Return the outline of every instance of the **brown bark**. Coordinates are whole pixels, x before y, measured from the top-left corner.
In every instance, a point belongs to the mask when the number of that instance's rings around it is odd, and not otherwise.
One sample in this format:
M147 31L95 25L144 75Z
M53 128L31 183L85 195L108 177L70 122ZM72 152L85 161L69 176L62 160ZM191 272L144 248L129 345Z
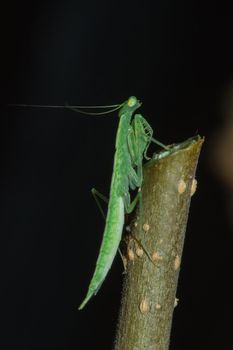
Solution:
M164 151L158 156L147 163L144 168L144 182L142 190L142 211L136 215L131 224L130 237L127 248L127 273L124 280L121 306L115 346L115 350L168 350L169 342L177 285L191 195L194 190L195 184L194 180L197 162L203 141L199 136L178 145L172 146L172 153ZM153 261L149 259L148 254Z

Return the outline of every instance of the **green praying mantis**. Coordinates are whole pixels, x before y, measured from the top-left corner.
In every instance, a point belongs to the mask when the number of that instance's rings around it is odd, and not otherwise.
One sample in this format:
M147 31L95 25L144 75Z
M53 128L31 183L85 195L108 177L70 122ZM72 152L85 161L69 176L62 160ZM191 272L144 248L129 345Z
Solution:
M125 213L131 213L134 209L137 203L138 197L136 196L132 202L129 190L140 189L143 181L143 175L142 166L144 157L147 159L146 153L149 146L152 141L167 149L169 148L152 138L153 130L146 120L141 114L133 114L141 105L140 101L136 97L132 96L125 102L121 106L119 112L119 122L116 139L114 163L111 184L107 215L103 237L94 273L88 288L86 296L78 309L82 310L89 300L97 293L103 282L112 264L121 240L124 223Z
M133 211L138 201L138 195L131 202L130 190L140 189L143 182L143 158L149 159L146 154L150 143L154 142L168 151L170 149L153 138L153 130L144 117L140 114L135 114L135 111L141 106L141 102L134 96L130 96L128 100L119 105L113 105L112 111L119 110L119 123L116 137L114 163L108 205L105 227L102 241L93 276L90 282L87 293L78 310L83 309L90 299L98 292L110 269L117 252L122 237L125 215ZM96 113L84 112L74 106L67 106L67 108L86 114L105 114L109 112ZM64 108L64 106L19 105L26 107L60 107Z

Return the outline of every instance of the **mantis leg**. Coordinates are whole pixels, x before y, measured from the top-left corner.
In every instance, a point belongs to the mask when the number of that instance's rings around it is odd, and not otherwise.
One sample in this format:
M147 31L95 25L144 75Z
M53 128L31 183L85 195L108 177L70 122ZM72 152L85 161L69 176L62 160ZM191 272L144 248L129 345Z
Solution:
M133 200L134 201L130 202L130 196L129 192L128 192L123 199L124 201L125 209L127 214L133 213L132 212L135 208L139 200L139 197L141 194L141 192L139 196L139 192L137 194Z
M151 139L151 143L152 142L156 144L162 148L164 148L166 150L170 150L170 148L157 140L152 137Z
M143 216L142 209L142 195L141 191L139 191L132 202L125 205L127 214L128 213L131 213L134 209L137 204L138 201L139 203L139 221L140 219L139 226L139 235L142 237L139 239L135 237L135 236L131 234L131 236L138 244L143 250L151 262L154 264L154 262L149 252L145 246L142 242L143 238L142 233L143 232L141 222ZM123 265L124 263L124 261L122 256ZM121 252L120 253L121 255Z
M104 219L105 220L106 220L106 216L99 200L100 199L104 201L106 204L109 201L107 197L102 194L97 190L94 188L92 188L91 191L97 205ZM123 263L124 271L125 274L126 272L126 267L124 258L122 253L119 247L118 250L118 251L120 255L121 259Z
M104 219L105 220L106 220L106 216L102 207L100 203L99 199L103 200L106 203L108 203L108 198L106 197L94 188L92 188L91 191L97 205Z
M153 130L144 118L140 115L136 115L132 123L128 133L128 147L131 159L132 164L136 169L136 178L132 180L130 177L131 183L131 182L135 183L139 190L133 201L130 204L130 196L128 192L125 198L125 206L127 212L131 212L135 207L138 201L139 203L139 234L141 237L140 241L137 238L133 237L142 248L149 259L153 262L153 260L150 255L148 251L141 241L143 238L142 222L143 218L142 193L140 188L143 182L143 170L142 172L143 157L148 158L146 155L146 152L152 139Z
M127 205L126 209L127 213L131 213L133 211L137 204L139 204L139 233L142 238L143 236L142 231L143 233L142 226L143 211L142 198L142 193L140 189L137 194L131 203Z
M151 158L147 156L147 150L151 142L155 143L156 144L162 148L169 151L169 147L165 145L159 141L154 138L153 137L153 130L149 123L140 114L136 114L132 124L133 130L134 128L135 137L138 142L139 148L140 146L139 152L142 155L148 160Z
M130 188L134 189L133 188L132 184L139 188L139 190L137 194L132 202L130 202L130 196L128 192L124 199L126 211L131 213L139 200L139 216L141 222L142 212L142 196L140 187L141 187L143 180L142 166L143 156L144 151L147 146L148 141L145 132L141 123L141 117L135 117L128 132L128 148L131 160L132 165L130 166L136 168L136 172L134 172L134 179L131 175L131 172L129 172L129 182ZM141 229L141 223L140 226Z

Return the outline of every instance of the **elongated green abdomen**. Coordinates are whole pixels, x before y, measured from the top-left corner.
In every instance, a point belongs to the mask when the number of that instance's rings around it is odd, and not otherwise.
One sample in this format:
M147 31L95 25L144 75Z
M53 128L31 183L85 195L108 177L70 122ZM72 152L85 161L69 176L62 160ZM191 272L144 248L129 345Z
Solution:
M110 198L109 206L108 207L108 211L105 228L100 250L94 274L90 283L87 294L79 309L82 309L93 295L97 293L109 270L111 266L117 251L121 239L124 222L124 205L122 197L118 197L113 194Z

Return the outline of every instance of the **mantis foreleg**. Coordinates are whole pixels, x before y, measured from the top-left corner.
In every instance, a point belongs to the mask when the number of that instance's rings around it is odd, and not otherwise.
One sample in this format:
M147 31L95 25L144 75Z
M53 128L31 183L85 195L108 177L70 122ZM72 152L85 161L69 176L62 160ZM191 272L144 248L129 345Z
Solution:
M146 155L146 152L152 140L153 131L149 124L140 114L136 114L132 122L128 132L128 148L131 159L132 167L134 167L136 174L133 179L129 176L129 184L131 189L135 185L139 188L138 192L131 204L129 192L125 197L125 203L126 211L132 211L135 207L139 200L139 232L142 238L142 219L143 215L142 208L142 197L141 188L143 181L143 168L142 170L143 162L143 157L148 158ZM139 242L148 257L153 263L153 261L149 253L145 247L144 248L141 242Z

